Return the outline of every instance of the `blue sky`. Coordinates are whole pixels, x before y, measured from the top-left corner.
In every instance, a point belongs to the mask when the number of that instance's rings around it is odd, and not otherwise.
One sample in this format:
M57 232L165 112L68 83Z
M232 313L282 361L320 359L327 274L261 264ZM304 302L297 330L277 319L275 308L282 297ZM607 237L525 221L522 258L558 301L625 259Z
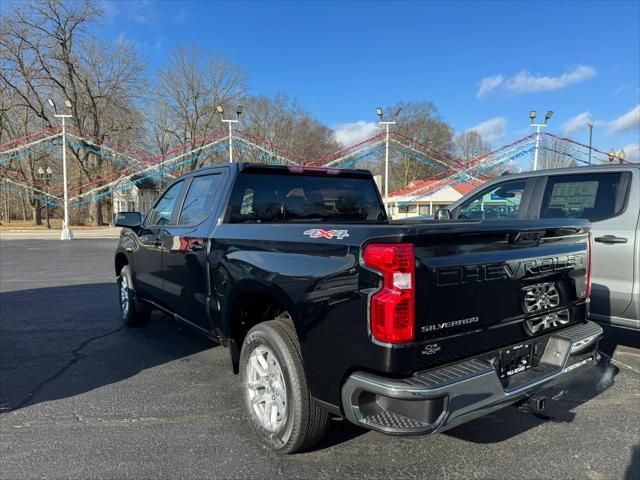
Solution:
M587 142L589 122L594 124L594 145L606 150L625 148L637 162L640 139L640 1L576 2L289 2L129 1L103 0L107 17L97 33L101 39L116 42L121 38L135 43L153 70L163 65L167 53L178 44L196 43L205 51L221 53L248 72L251 94L271 95L285 90L315 117L340 131L345 142L374 130L375 107L400 101L432 100L457 133L476 127L495 147L527 134L529 109L556 111L548 130Z

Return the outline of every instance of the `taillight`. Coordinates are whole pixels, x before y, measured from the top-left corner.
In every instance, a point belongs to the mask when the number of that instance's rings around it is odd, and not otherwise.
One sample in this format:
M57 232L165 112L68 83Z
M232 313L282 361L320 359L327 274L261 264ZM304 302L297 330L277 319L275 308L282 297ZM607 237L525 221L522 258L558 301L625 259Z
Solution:
M593 234L589 233L588 238L588 262L587 277L586 294L586 298L590 298L591 288L591 281L592 259L592 235Z
M371 297L370 314L371 332L375 339L387 343L402 343L414 340L415 318L415 273L414 250L412 244L370 244L365 247L364 256L364 263L382 274L383 278L383 288Z

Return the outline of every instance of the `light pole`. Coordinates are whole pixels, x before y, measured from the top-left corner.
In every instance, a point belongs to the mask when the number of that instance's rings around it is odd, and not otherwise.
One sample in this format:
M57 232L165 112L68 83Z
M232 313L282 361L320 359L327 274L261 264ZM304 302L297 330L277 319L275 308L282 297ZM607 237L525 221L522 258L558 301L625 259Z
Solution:
M38 174L39 176L45 184L47 195L49 194L49 186L52 175L52 169L48 166L45 171L41 166L38 170ZM46 228L51 229L49 214L48 203L48 197L45 201L45 208Z
M534 156L533 171L537 170L538 161L539 153L539 146L540 142L541 128L546 127L548 122L552 116L554 112L549 110L545 116L545 120L543 124L533 124L536 117L536 111L530 111L530 115L531 127L536 127L536 140L535 145Z
M381 107L376 107L376 113L379 118L379 123L378 121L380 127L384 126L386 130L385 153L385 172L384 195L385 208L387 209L387 214L389 214L388 197L389 175L389 151L390 129L390 125L397 125L397 118L402 107L398 107L393 117L393 120L383 120L383 111Z
M58 114L54 113L54 117L61 119L62 127L62 145L63 173L64 195L64 220L60 240L71 240L74 238L73 233L69 225L68 202L68 182L67 175L66 152L66 133L65 122L66 118L72 118L72 114ZM55 110L56 106L53 100L49 97L48 101L49 105ZM71 108L71 103L69 100L65 100L65 105L67 108Z
M235 119L224 119L224 109L222 105L218 105L216 108L221 117L221 121L228 124L229 148L229 162L233 164L233 148L232 125L234 123L239 123L239 118L242 113L243 109L243 105L238 105L236 110L237 118Z
M588 124L589 130L589 150L588 165L591 165L592 157L592 138L593 128L593 124Z

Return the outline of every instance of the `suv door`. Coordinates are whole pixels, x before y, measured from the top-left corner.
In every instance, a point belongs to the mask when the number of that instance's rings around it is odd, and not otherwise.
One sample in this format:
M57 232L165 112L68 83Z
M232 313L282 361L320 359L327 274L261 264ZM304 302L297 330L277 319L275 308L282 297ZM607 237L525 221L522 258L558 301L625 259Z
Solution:
M163 287L164 296L172 311L183 319L208 333L213 331L218 322L211 315L217 313L217 308L209 309L209 301L212 288L208 271L208 254L210 247L210 233L212 222L218 209L226 168L221 170L192 177L185 189L184 199L174 224L166 227L162 235L164 280Z
M626 322L620 321L631 302L634 276L634 249L637 235L636 228L640 206L640 195L631 196L632 171L614 171L608 172L600 171L546 177L539 207L537 211L539 218L585 218L591 220L593 246L592 269L591 314L597 320L621 324ZM627 326L639 326L635 323Z
M149 212L143 223L141 233L138 237L140 246L134 257L134 279L136 290L141 296L162 304L163 272L161 241L163 230L167 224L171 223L173 217L185 183L184 181L179 181L168 188Z
M515 179L506 179L481 190L452 211L452 217L462 219L477 219L508 220L520 218L525 218L535 179L529 178L519 178Z

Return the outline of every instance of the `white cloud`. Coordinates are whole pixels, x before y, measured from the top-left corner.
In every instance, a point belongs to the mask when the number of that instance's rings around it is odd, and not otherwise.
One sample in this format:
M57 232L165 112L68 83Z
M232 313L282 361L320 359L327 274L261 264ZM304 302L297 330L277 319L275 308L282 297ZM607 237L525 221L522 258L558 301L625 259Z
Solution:
M625 160L636 163L640 162L640 143L630 144L626 145L623 149L625 153Z
M496 75L484 78L480 83L480 87L475 97L483 97L500 89L506 92L516 94L523 93L558 90L564 88L572 84L580 83L596 75L596 71L592 66L580 65L558 76L540 76L534 75L526 71L522 71L506 79L501 75Z
M504 79L503 75L499 74L482 79L479 84L479 89L476 95L476 98L480 98L485 96L491 93L496 89L503 83Z
M377 123L374 122L359 121L351 123L346 123L335 125L333 129L336 141L343 146L348 146L358 142L379 132L379 127Z
M610 122L609 126L608 131L611 134L619 133L630 130L640 130L640 103L637 106L628 112L614 120Z
M575 116L563 123L562 127L564 135L570 136L579 131L586 129L588 124L595 124L590 113L587 111Z
M506 126L507 122L504 117L496 117L483 122L467 130L470 131L475 131L480 134L485 141L492 144L501 140L506 135Z

